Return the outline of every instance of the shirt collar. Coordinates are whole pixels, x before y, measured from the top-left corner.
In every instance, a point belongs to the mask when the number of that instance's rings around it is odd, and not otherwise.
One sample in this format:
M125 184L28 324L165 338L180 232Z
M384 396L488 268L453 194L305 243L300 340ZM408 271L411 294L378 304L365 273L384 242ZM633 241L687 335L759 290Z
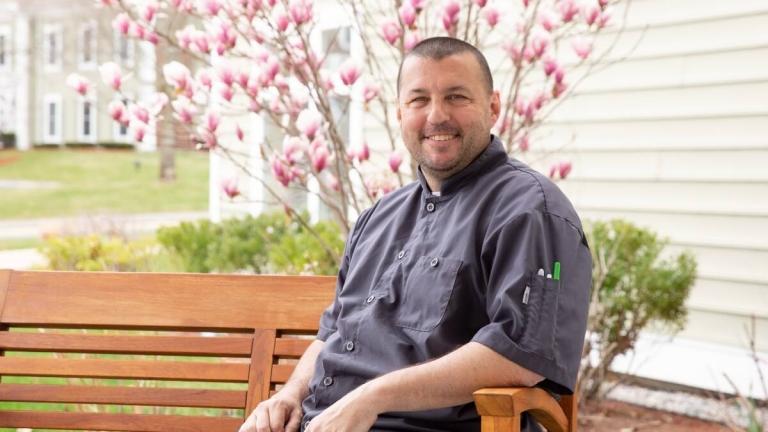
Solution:
M491 168L507 160L508 156L501 141L495 136L491 134L491 139L489 144L481 154L466 167L464 169L443 181L441 186L440 197L446 197L451 195L457 191L464 185L485 173L490 172ZM425 196L432 198L438 198L433 196L430 188L419 165L417 172L417 176Z

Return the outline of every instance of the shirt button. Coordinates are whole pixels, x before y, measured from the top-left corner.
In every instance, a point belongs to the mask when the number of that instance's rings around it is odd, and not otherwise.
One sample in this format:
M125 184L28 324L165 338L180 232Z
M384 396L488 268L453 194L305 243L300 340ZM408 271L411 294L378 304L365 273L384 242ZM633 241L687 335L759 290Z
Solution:
M398 259L402 259L404 257L405 253L405 251L400 251L397 256Z
M366 303L371 303L375 298L376 297L372 295L370 296L366 299Z
M439 259L437 258L433 258L430 263L431 268L432 267L434 267L438 266L439 262Z
M332 385L334 381L332 377L328 376L323 379L323 385L327 386L331 386Z
M348 341L347 343L346 341L345 347L346 351L350 351L350 352L354 350L355 345L353 341Z
M435 209L435 204L431 202L427 204L426 207L427 212L433 212Z

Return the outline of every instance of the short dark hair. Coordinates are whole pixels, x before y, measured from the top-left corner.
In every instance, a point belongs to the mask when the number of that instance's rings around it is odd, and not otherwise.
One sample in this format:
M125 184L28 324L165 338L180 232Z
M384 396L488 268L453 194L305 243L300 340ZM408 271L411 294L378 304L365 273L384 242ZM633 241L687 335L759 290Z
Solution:
M423 40L416 44L410 52L405 56L400 64L397 77L397 93L399 98L401 82L401 77L403 65L409 57L415 56L439 61L446 57L467 52L471 53L475 58L482 72L488 93L493 93L493 78L487 61L485 57L476 47L469 43L459 39L450 37L431 37Z

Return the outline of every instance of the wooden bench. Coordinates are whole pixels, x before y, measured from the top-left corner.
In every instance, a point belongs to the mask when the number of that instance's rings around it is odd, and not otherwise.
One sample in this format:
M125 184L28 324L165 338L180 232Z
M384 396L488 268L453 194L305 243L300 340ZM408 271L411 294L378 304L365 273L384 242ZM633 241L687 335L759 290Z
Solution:
M0 270L0 417L0 427L81 430L168 432L234 432L258 402L268 397L290 376L294 363L313 339L321 312L332 301L335 279L330 277L251 276L229 275L43 272ZM529 409L551 431L575 431L575 398L563 397L559 404L542 389L505 388L481 390L474 394L485 432L516 431L520 413ZM20 409L11 402L34 403Z

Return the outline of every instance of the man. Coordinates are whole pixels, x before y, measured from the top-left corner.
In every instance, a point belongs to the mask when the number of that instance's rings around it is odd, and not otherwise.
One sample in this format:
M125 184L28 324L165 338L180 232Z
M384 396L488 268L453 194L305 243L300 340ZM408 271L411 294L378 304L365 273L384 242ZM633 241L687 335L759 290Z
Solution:
M422 41L404 58L398 78L398 115L405 144L419 166L418 181L391 193L361 214L348 239L338 278L336 299L321 317L320 331L282 390L256 408L240 431L403 431L480 431L479 418L472 402L472 393L479 388L497 386L539 386L557 393L573 392L585 332L591 272L590 256L577 214L558 188L537 172L507 156L500 141L489 133L499 115L500 103L486 60L475 47L454 38L433 38ZM523 430L535 430L533 424L525 424Z

